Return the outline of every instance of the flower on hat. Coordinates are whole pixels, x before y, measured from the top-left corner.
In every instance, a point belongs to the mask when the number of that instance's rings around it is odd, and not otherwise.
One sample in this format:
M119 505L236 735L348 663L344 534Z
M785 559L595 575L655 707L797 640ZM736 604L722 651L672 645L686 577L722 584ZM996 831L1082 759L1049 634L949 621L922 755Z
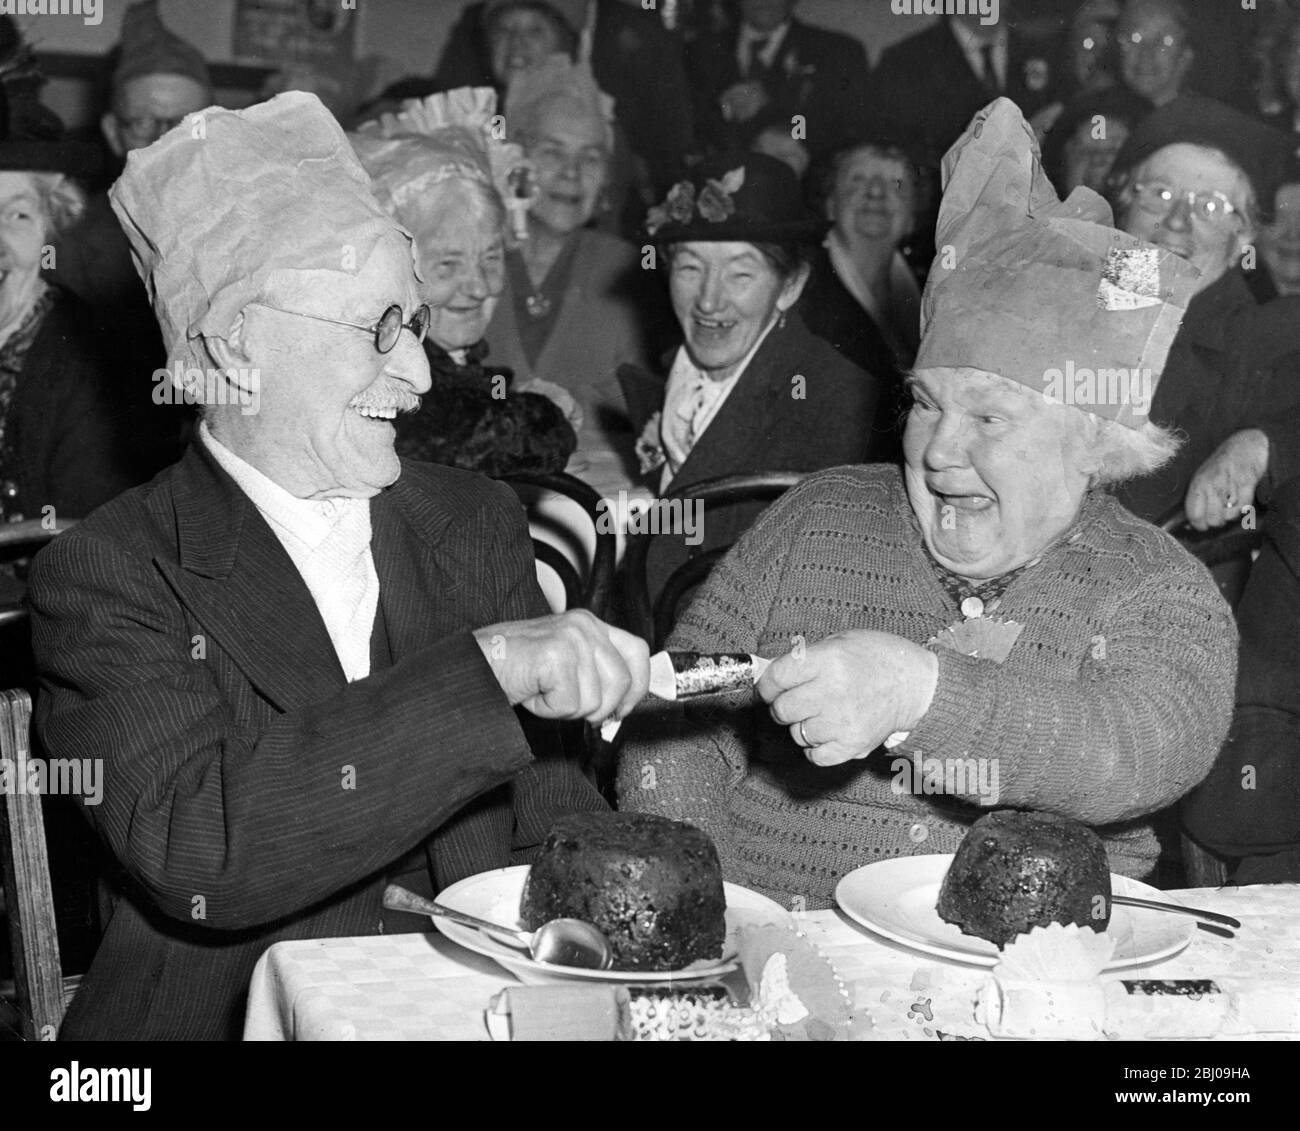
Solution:
M708 179L697 197L694 185L688 181L677 182L670 190L663 204L655 206L649 211L646 222L646 229L652 237L667 223L688 224L694 211L708 223L720 223L730 218L736 211L733 196L745 184L745 168L739 167L728 172L720 179Z

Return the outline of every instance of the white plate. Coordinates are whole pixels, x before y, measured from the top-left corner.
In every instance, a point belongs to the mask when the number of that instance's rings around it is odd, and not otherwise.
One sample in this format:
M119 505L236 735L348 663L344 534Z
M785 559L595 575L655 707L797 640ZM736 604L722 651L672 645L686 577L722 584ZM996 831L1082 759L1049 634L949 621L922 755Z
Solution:
M941 884L953 859L952 854L899 857L859 867L838 882L835 901L853 920L877 933L916 950L962 962L993 967L1002 955L994 943L962 933L958 927L942 920L936 910ZM1176 954L1188 945L1195 930L1195 920L1180 915L1125 906L1114 906L1106 934L1115 939L1115 950L1105 969L1111 970L1153 962ZM1113 893L1171 901L1167 894L1142 882L1111 874Z
M535 962L525 951L513 949L476 930L441 918L432 917L437 929L451 941L497 961L526 984L571 979L622 982L699 981L718 977L737 968L737 932L742 925L791 924L791 915L775 901L739 885L724 883L727 933L720 961L694 963L687 969L672 972L600 971ZM520 903L529 865L519 865L478 874L455 883L440 893L438 901L460 911L506 926L520 926Z

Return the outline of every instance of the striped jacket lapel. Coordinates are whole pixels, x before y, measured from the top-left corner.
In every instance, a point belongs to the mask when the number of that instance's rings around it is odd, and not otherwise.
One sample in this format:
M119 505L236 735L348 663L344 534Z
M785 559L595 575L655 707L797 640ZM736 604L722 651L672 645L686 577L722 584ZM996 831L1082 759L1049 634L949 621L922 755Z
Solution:
M251 502L198 442L188 449L172 484L179 553L179 565L157 557L156 564L200 625L231 657L258 692L283 712L305 706L344 686L347 681L313 599L287 552Z

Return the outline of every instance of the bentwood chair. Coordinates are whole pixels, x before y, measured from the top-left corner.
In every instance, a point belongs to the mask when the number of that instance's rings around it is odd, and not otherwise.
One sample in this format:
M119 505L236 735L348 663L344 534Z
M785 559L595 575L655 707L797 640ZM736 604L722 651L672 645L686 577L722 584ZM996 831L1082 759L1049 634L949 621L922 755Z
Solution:
M595 489L574 476L560 472L548 474L517 474L503 477L503 481L516 489L526 507L537 499L540 492L552 492L575 502L590 520L594 534L594 551L587 565L585 581L564 552L534 532L532 541L537 562L557 575L564 589L566 609L583 608L602 618L606 615L612 591L617 549L617 538L606 503Z
M1181 508L1161 524L1163 529L1171 534L1208 568L1225 599L1234 610L1244 593L1253 562L1258 553L1263 537L1261 525L1258 521L1249 529L1237 523L1217 531L1197 532L1187 524L1184 512ZM1192 887L1216 887L1225 884L1228 873L1228 862L1200 845L1184 831L1180 836L1185 882Z
M647 576L647 559L655 533L638 533L629 538L625 561L628 613L632 630L642 636L654 650L662 646L676 621L679 606L705 579L731 546L717 547L695 554L672 573L657 596L650 594ZM687 485L666 493L660 501L667 502L677 499L699 501L707 514L709 507L756 501L770 503L799 482L804 473L789 471L765 471L724 476Z
M24 1040L55 1040L67 1008L80 982L80 976L63 977L41 797L17 786L27 779L26 767L30 753L31 696L24 690L0 691L0 756L11 770L14 788L0 791L0 857L3 863L3 893L14 972L14 982L0 984L0 1032L11 1028Z

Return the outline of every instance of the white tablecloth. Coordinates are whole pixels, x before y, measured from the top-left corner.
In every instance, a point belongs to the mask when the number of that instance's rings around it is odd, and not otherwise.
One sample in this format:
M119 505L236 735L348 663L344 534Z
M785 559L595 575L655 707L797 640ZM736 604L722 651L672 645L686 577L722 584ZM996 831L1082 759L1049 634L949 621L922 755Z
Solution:
M495 992L516 982L503 968L432 933L285 942L271 947L257 964L250 988L245 1037L250 1040L488 1040L482 1012ZM969 1003L988 971L920 955L854 925L837 911L819 911L796 917L800 928L830 959L850 989L857 1010L868 1012L880 1038L905 1040L981 1037ZM1244 924L1232 941L1197 930L1189 946L1178 955L1121 976L1169 979L1226 977L1266 979L1282 993L1300 996L1300 884L1188 890L1176 894L1184 904L1231 914Z

